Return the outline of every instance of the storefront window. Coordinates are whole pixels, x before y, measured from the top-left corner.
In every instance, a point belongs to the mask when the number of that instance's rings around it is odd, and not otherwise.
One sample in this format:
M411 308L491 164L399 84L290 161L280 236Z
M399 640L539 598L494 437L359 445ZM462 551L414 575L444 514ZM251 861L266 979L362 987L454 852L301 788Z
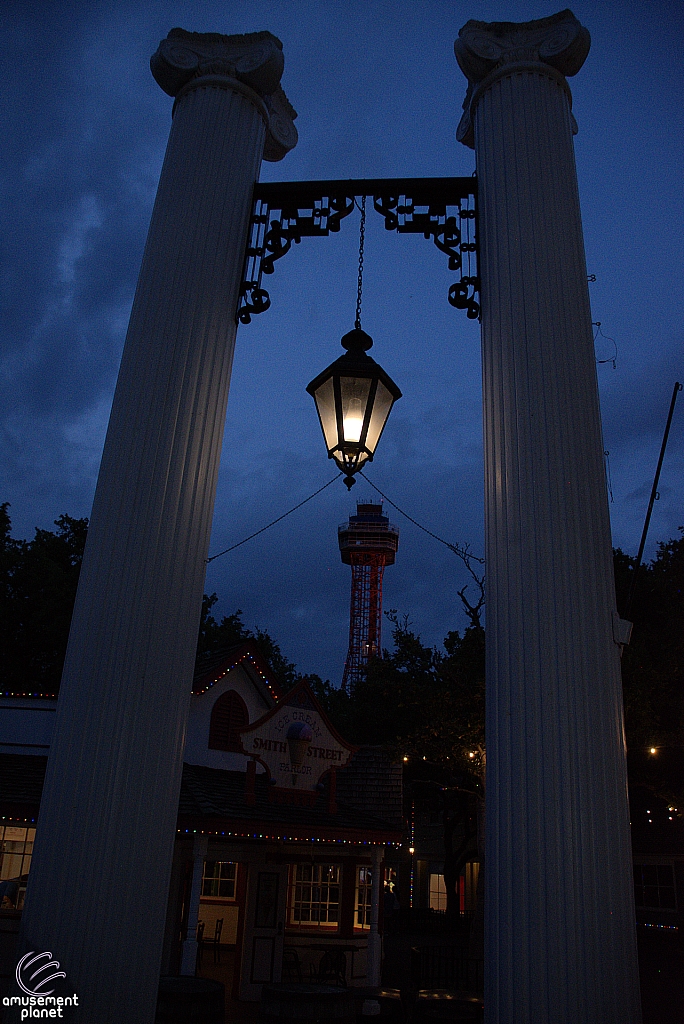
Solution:
M0 881L11 880L16 881L16 892L14 886L10 887L2 902L6 909L14 907L21 910L30 866L35 835L35 828L7 826L0 825Z
M355 906L355 916L354 923L356 928L370 929L370 924L371 904L372 872L371 868L366 866L358 866L357 871Z
M667 909L676 910L676 904L673 869L671 864L660 865L634 864L634 873L635 901L637 906L658 909Z
M442 911L446 911L447 905L447 894L443 874L439 873L430 873L429 878L429 905L432 910Z
M226 862L205 860L201 896L208 897L234 899L236 886L236 872L237 864L233 862Z
M297 864L291 868L290 905L290 925L295 927L310 928L337 928L339 919L340 873L340 865L324 864Z

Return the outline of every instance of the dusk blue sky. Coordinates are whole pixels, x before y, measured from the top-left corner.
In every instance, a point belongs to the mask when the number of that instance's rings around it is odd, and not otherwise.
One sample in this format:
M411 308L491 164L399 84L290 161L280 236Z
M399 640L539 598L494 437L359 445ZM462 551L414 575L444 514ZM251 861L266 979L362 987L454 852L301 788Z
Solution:
M2 7L2 315L0 319L0 501L10 501L14 536L27 538L65 512L78 517L89 514L118 365L171 119L172 100L152 80L148 59L170 28L235 33L267 29L283 40L285 59L283 87L298 113L299 146L279 164L263 164L262 180L471 175L475 156L455 140L466 84L453 56L453 40L466 20L525 20L554 14L561 5L539 3L253 0L249 2L5 2ZM597 367L614 501L610 504L614 544L636 553L674 381L684 379L684 342L682 170L684 166L684 7L679 3L579 2L571 8L592 33L592 48L584 67L570 82L579 132L575 141L591 294L593 317L617 344L616 369L609 361ZM368 213L363 325L376 341L373 353L403 390L367 475L407 512L446 539L484 551L479 327L445 301L454 276L431 241L385 232L380 216ZM353 216L335 237L302 240L267 279L273 306L238 333L211 547L212 553L237 542L307 496L333 476L306 383L341 353L339 338L353 326L359 217ZM242 608L247 625L265 627L299 668L340 682L347 645L350 571L338 557L337 525L374 493L362 479L349 495L341 480L290 518L209 567L205 589L218 592L220 613ZM385 607L398 609L430 645L465 623L456 594L466 579L458 558L389 509L401 532L397 562L385 575ZM683 524L684 396L675 415L646 554ZM613 344L598 336L597 359L612 359Z

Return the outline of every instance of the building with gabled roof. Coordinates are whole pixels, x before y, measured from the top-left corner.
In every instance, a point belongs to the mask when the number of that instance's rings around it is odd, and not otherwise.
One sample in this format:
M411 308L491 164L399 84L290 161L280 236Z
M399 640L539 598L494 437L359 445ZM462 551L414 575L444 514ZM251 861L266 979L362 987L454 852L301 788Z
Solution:
M220 945L235 958L233 997L257 1001L263 984L283 978L283 950L287 944L286 971L308 977L320 967L322 945L336 957L348 985L366 985L379 981L382 884L385 854L402 843L401 769L377 749L355 748L338 735L305 681L284 695L252 640L198 660L191 695L162 963L164 974L195 974L198 927L205 942L220 933ZM11 833L19 877L28 875L50 738L47 701L41 713L8 697L0 702L0 825ZM0 969L7 984L26 878L21 882L17 910L4 909L0 931ZM38 744L32 745L31 721L40 722Z

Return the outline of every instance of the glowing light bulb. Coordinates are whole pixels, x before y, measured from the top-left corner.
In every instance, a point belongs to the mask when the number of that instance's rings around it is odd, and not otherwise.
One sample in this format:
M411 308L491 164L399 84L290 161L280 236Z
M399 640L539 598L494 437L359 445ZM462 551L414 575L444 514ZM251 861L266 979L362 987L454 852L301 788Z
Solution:
M403 759L404 762L407 762L409 760L408 757L409 756L404 756Z
M652 755L656 753L656 749L655 747L651 747L650 750L650 752Z
M347 412L343 420L344 440L350 442L357 442L360 440L363 423L363 410L361 400L357 398L352 398L349 402Z
M409 852L412 856L415 852L415 849L412 845L410 848L409 846Z
M469 752L469 756L471 759L475 757L475 756L474 752Z

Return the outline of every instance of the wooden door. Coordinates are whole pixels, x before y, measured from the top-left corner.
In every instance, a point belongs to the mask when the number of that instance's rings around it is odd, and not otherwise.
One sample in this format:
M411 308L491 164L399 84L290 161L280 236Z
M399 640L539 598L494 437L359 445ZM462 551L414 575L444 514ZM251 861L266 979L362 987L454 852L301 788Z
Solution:
M255 1001L261 997L261 985L281 981L281 976L287 896L288 865L265 863L250 863L240 970L240 1000Z

